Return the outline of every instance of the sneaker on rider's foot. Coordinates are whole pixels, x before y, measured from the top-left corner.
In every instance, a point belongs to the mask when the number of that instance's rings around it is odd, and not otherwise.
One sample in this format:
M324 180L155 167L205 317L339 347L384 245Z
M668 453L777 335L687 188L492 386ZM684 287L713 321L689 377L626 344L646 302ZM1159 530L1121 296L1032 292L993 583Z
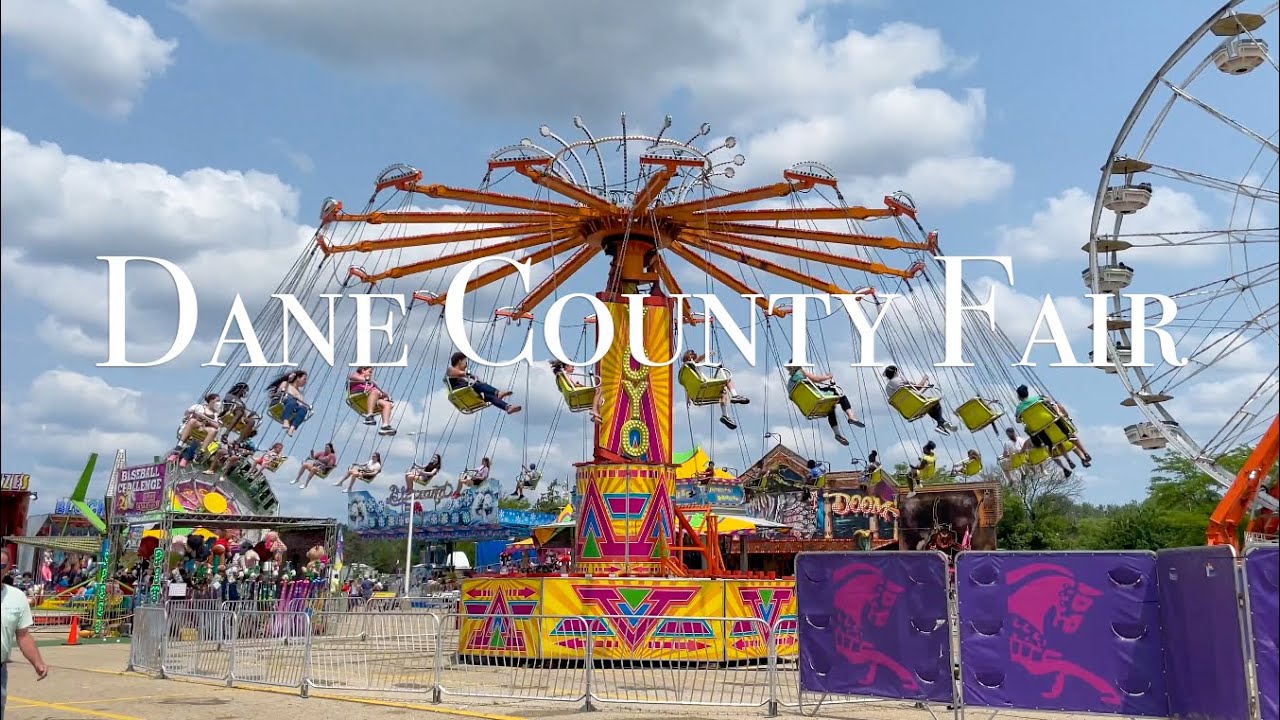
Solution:
M744 396L736 395L731 398L731 403L738 404L750 404L750 399Z
M722 415L720 419L721 423L731 430L736 430L738 426L732 419L727 416Z
M397 430L393 427L389 425L386 425L379 429L378 434L384 436L392 436L396 434Z

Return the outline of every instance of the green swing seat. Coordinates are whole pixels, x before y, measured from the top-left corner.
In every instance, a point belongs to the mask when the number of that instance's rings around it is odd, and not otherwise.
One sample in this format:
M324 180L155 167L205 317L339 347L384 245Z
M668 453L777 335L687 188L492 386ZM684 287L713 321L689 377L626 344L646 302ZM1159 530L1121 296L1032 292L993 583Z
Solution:
M982 459L967 459L959 469L958 474L964 477L974 477L981 473L983 466Z
M237 420L233 424L234 411L229 411L222 414L219 419L220 424L228 430L242 436L252 427L254 419L253 413L246 412Z
M590 410L594 405L596 393L598 389L598 385L576 386L564 372L556 372L556 379L557 387L571 412L579 412Z
M464 414L471 414L489 407L490 403L484 399L476 389L470 384L454 389L446 377L444 383L448 391L448 399L456 409Z
M279 456L264 464L265 470L273 472L278 471L289 458L286 456Z
M1019 469L1027 464L1029 458L1027 452L1017 452L1008 457L1005 462L1007 463L1006 470L1011 472Z
M889 398L889 403L907 422L913 422L928 415L940 402L942 398L935 396L927 396L918 389L910 386L901 386Z
M710 378L692 364L686 363L681 366L678 376L679 382L685 391L689 402L696 406L706 406L720 403L723 396L731 379L731 371L718 366L709 366L712 370Z
M1051 453L1049 449L1042 447L1032 447L1027 453L1027 465L1037 466L1044 463L1051 457Z
M961 404L955 412L969 431L978 432L992 425L1005 414L996 408L994 402L980 397L974 397Z
M816 384L806 379L795 384L789 393L789 399L806 419L817 419L825 417L839 404L839 400L844 394L842 389L838 386L833 386L828 389L819 388Z

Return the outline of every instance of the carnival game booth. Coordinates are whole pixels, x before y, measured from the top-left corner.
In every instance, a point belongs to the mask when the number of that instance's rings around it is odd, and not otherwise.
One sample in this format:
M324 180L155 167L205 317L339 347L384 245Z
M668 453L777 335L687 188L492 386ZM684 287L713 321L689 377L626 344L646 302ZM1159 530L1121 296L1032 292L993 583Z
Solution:
M328 595L333 571L341 566L340 536L336 519L301 518L248 513L222 489L191 476L201 472L195 468L182 468L173 463L157 463L121 469L109 528L110 550L103 549L113 573L124 551L136 553L140 564L137 604L199 602L206 606L229 601L301 609L308 601Z

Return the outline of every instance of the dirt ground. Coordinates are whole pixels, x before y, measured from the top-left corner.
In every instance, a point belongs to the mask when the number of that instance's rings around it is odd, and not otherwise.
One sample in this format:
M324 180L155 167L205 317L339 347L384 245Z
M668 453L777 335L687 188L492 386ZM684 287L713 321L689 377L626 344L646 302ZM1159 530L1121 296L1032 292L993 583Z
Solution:
M583 713L581 703L554 703L520 700L502 700L432 705L422 697L369 699L318 691L303 699L297 690L244 687L174 679L164 680L125 671L130 647L124 643L83 645L77 647L45 646L41 650L52 671L47 680L37 683L29 667L18 657L10 667L9 694L3 720L231 720L280 718L306 716L307 720L350 720L353 714L361 720L410 717L467 718L493 720L551 720L590 717L623 720L660 717L672 720L698 720L716 718L764 718L764 709L666 706L636 706L600 705L594 713ZM932 713L895 702L823 707L816 716L860 720L909 720L928 718ZM1034 720L1049 716L1002 712L999 717L1011 720ZM932 710L935 717L950 717L952 713L938 706ZM782 708L781 717L798 717L794 708ZM974 710L971 717L989 718L992 711ZM1053 720L1070 720L1075 716L1055 715ZM812 717L814 708L806 708L805 715Z

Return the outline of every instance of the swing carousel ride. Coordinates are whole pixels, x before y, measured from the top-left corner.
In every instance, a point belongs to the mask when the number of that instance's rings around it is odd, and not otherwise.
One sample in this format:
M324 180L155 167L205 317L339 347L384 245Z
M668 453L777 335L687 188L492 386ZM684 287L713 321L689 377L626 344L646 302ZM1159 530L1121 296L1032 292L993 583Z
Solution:
M587 628L596 658L762 658L772 642L784 655L795 650L794 584L768 573L727 570L714 512L675 501L676 463L686 422L690 444L707 448L718 466L747 467L782 439L820 467L853 466L863 487L903 514L938 521L938 497L962 487L974 512L933 527L965 547L979 528L994 532L994 514L976 508L998 496L998 483L1069 471L1083 452L1068 418L1028 367L1012 366L1021 353L990 323L965 318L966 367L919 372L943 357L943 291L938 233L924 230L910 195L897 192L871 208L848 204L831 169L813 161L794 165L773 182L743 188L732 181L746 161L732 136L714 140L706 123L685 140L675 136L669 116L655 135L631 131L623 115L620 133L601 137L575 117L573 138L542 126L539 140L526 139L493 153L477 189L424 183L422 171L396 164L379 174L367 207L354 213L332 198L322 204L319 229L276 292L293 294L315 318L337 286L410 299L379 362L394 362L407 345L408 369L379 368L379 378L344 378L312 348L290 348L290 361L310 375L289 383L281 371L238 370L233 356L209 391L241 381L257 392L272 391L285 379L294 400L270 398L261 427L265 443L278 439L297 455L322 446L342 460L322 462L317 477L357 461L344 478L353 523L369 527L405 521L354 483L375 483L383 468L399 462L426 490L403 491L397 474L390 505L416 511L414 529L458 524L475 533L502 526L500 475L516 476L517 492L529 483L529 468L574 467L572 569L563 575L475 577L463 585L459 653L511 657L583 657ZM577 370L523 362L471 368L465 381L444 378L455 349L442 328L445 303L462 302L469 340L482 357L515 358L540 326L545 336L578 331ZM769 297L789 292L855 296L870 318L883 311L876 358L901 370L889 393L883 369L848 367L858 346L853 321L840 303L806 313ZM594 313L560 322L545 307L574 291L591 292L615 327L606 338ZM813 477L804 491L818 514L857 515L869 506ZM505 255L532 266L529 287L506 262L477 268L457 299L448 295L459 265ZM267 307L254 324L268 356L281 352L287 315ZM674 359L687 348L706 348L710 357L645 367L628 353L632 320L652 361ZM751 339L761 324L765 359L760 370L720 338ZM357 317L331 316L337 347L355 343ZM759 408L766 433L754 440L736 428L743 413ZM499 455L521 457L520 465L456 473L438 468L470 467ZM674 300L689 291L723 298L725 313ZM540 451L530 442L531 415L548 429ZM577 422L582 454L573 459L565 425ZM629 314L627 294L643 296L641 314ZM761 623L716 623L713 617L756 617ZM804 341L791 325L806 316ZM587 299L568 299L589 312ZM966 286L966 304L979 302Z
M1270 50L1275 46L1277 3L1231 1L1195 30L1157 71L1124 121L1108 156L1096 195L1084 282L1095 293L1111 295L1108 328L1112 342L1107 371L1123 382L1124 406L1139 408L1144 419L1125 428L1130 443L1149 450L1168 448L1186 457L1226 490L1210 521L1210 544L1238 544L1241 528L1251 540L1276 541L1277 491L1274 478L1280 421L1277 416L1280 373L1277 362L1280 261L1277 228L1276 62ZM1147 366L1133 366L1133 312L1122 293L1138 290L1160 292L1178 304L1178 319L1168 328L1187 363L1175 366L1147 347ZM1178 198L1190 198L1213 213L1225 207L1226 221L1167 211ZM1242 447L1254 449L1239 472L1222 467L1219 458ZM1160 311L1149 302L1144 314L1154 316ZM1194 263L1194 272L1180 272L1178 266ZM1197 137L1194 149L1181 138Z

